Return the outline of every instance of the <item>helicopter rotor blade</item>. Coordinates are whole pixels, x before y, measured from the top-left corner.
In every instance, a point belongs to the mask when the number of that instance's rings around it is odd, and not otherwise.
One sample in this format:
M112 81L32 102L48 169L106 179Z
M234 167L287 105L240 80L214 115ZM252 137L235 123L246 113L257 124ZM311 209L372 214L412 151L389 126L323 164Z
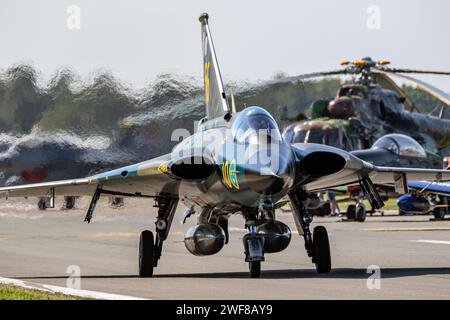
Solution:
M447 106L450 107L450 95L439 89L423 81L413 78L409 76L397 74L389 74L395 77L399 78L407 82L414 83L417 87L426 92Z
M314 78L330 76L335 75L350 74L350 72L346 69L340 69L342 70L337 70L322 72L317 72L305 74L294 76L292 76L277 80L274 81L278 83L283 82L292 82L305 80Z
M450 72L440 71L421 70L411 69L390 68L384 67L380 67L376 69L378 69L385 72L394 73L406 73L425 74L444 75L450 75Z
M404 104L407 109L412 111L416 111L420 112L420 110L414 105L412 101L398 85L390 78L389 74L379 71L372 71L372 74L374 78L376 83L378 83L381 87L392 90L398 94L400 96L405 98L405 100Z

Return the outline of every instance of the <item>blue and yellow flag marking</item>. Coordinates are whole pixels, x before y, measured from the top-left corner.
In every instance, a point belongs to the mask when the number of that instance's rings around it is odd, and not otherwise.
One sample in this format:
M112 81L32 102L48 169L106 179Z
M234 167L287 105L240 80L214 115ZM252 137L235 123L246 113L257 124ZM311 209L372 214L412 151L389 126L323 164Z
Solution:
M238 178L238 172L236 166L236 160L233 160L230 162L227 161L222 163L222 175L224 184L230 189L234 189L239 190L240 188Z

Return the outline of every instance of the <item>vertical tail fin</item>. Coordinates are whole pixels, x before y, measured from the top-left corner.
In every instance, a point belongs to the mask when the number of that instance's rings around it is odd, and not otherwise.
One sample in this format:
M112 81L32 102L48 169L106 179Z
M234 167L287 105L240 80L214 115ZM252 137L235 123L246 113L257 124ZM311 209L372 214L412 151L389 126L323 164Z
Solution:
M236 113L237 112L236 107L235 98L233 93L231 90L231 111L232 113Z
M203 56L204 79L205 93L206 115L209 119L222 116L230 111L226 97L217 60L211 35L209 28L208 21L209 17L207 13L203 13L199 18L201 25Z

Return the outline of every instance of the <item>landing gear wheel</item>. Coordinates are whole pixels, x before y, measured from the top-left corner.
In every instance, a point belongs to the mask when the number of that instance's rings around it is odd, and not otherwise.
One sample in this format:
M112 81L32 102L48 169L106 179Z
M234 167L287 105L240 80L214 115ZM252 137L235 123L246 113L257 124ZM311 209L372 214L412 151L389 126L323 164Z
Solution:
M313 234L314 256L313 262L315 263L317 272L320 273L329 273L331 270L331 259L329 242L328 235L326 228L322 226L318 226L314 228Z
M356 220L359 222L364 222L366 219L366 208L364 204L362 203L358 203L356 206L355 210Z
M39 210L46 210L47 208L46 199L44 198L40 198L38 202L38 206Z
M66 196L65 198L64 196L65 208L66 209L68 209L69 210L74 208L75 206L75 197L71 196Z
M139 277L151 277L153 274L154 265L153 267L154 255L154 237L151 231L146 230L141 233L139 245Z
M251 277L252 278L259 278L261 274L261 261L250 261L249 264L249 269Z
M445 219L446 209L447 208L437 208L433 210L433 214L435 219L437 220L441 220Z
M356 212L356 206L354 205L350 205L347 207L346 216L347 214L347 219L352 220L356 219L355 218Z

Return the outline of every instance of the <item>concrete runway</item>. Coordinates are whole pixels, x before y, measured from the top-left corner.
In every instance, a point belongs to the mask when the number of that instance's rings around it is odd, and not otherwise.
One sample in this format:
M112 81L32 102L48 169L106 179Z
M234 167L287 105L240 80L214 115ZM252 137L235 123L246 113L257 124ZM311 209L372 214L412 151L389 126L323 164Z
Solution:
M179 223L183 206L179 207L169 238L165 243L162 258L153 278L143 279L137 277L137 249L140 230L153 229L156 212L152 200L126 200L126 206L119 209L109 208L105 199L100 202L91 224L82 223L89 199L83 199L77 205L78 209L66 211L51 208L45 212L36 210L36 200L2 200L0 204L0 277L15 278L38 283L65 286L68 275L66 271L69 265L78 265L81 270L81 289L155 299L450 299L450 222L429 222L431 216L401 217L394 215L369 217L365 223L341 222L342 218L316 218L312 226L325 225L330 234L333 270L328 276L317 274L304 249L303 239L295 232L289 248L281 253L266 255L261 279L249 279L248 265L244 262L242 240L244 233L241 216L232 217L230 221L231 235L230 243L217 255L209 257L195 257L188 253L182 241L184 233L195 221L193 216L184 226ZM367 286L367 268L370 264L381 267L381 288L369 290ZM277 217L295 230L291 214L279 212Z

